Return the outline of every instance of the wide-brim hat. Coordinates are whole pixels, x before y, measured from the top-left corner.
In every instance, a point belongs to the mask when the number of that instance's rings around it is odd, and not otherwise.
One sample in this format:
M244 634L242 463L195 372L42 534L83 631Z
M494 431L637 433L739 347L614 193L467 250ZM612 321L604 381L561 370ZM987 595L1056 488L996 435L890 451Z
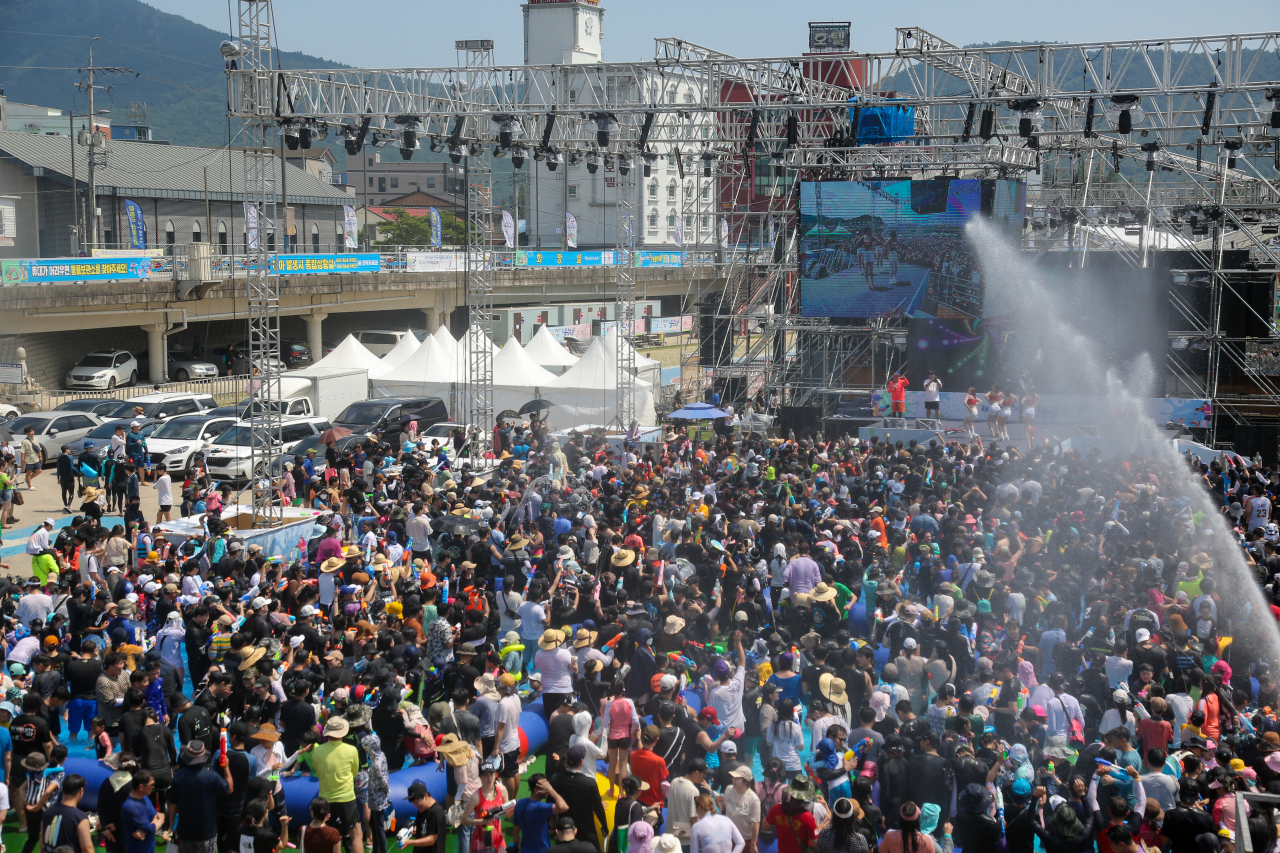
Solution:
M339 557L331 557L320 564L320 571L323 573L331 573L337 571L345 564L345 560Z
M350 727L346 719L338 715L334 715L329 718L324 727L323 734L328 737L337 738L343 738L349 733Z
M20 763L23 768L33 771L40 771L45 769L48 765L48 761L45 755L41 752L32 752L25 757Z
M459 740L455 734L448 733L441 736L440 742L436 744L436 751L444 756L449 766L454 767L468 765L471 755L472 747L464 741Z
M577 631L573 645L575 649L585 648L591 646L595 641L599 632L592 632L585 628L581 628Z
M280 740L280 734L272 723L264 723L259 727L257 731L250 736L253 739L274 743Z
M356 728L369 725L371 720L372 710L367 704L362 704L349 705L345 713L345 718L350 728Z
M664 623L663 628L664 633L669 634L677 634L687 625L686 620L674 614L667 617Z
M565 637L563 632L558 629L546 629L538 642L539 647L544 650L554 650L558 648L563 644Z
M516 550L526 546L532 541L517 534L512 536L507 542L507 548L511 550Z
M479 696L489 699L496 702L501 700L501 694L494 676L490 673L486 673L473 681L473 685Z
M610 561L612 566L619 567L623 567L631 565L636 561L636 553L632 550L624 548L620 550L611 557Z
M1214 565L1214 561L1206 552L1200 552L1192 557L1191 563L1202 569L1212 568Z
M356 558L361 557L363 553L359 547L354 545L348 545L343 550L342 556L347 559Z
M814 589L812 595L812 599L817 602L821 602L833 600L837 597L837 593L835 589L824 582L820 582Z
M974 583L980 587L994 587L996 580L995 576L992 572L984 570L978 570L974 576Z
M254 666L266 653L266 649L261 647L246 647L241 650L242 659L237 669L242 672Z

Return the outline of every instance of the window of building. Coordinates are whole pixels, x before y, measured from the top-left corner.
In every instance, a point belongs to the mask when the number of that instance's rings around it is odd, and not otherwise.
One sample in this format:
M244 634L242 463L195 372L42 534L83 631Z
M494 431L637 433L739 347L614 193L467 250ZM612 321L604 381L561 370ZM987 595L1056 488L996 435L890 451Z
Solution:
M693 186L692 182L687 182L684 186L684 198L687 199L691 198L693 194Z
M659 215L657 209L652 209L649 214L648 219L649 228L656 228L658 225L658 219Z
M700 226L705 232L709 227L710 221L709 216L704 214L700 218Z
M372 188L373 186L374 188L374 179L371 175L368 179L368 187Z
M575 184L568 184L567 189L567 197L571 199L577 199L578 195L579 185Z
M704 183L701 189L701 198L705 200L709 199L709 193L710 183Z
M318 226L317 224L313 223L311 227L311 237L312 251L318 253L320 250L320 238Z
M165 236L166 246L173 247L176 243L176 235L174 222L172 220L168 220L165 225Z
M418 182L416 181L409 181L407 186L414 187L418 186Z
M577 89L569 89L569 103L576 103L577 97Z
M367 165L371 167L374 163L374 158L372 157L368 157L367 160Z
M676 158L674 153L669 153L667 156L667 164L668 168L676 168Z
M274 231L268 231L266 237L266 248L268 252L276 252L276 236Z
M192 226L192 242L195 243L203 242L203 237L201 229L201 225L199 221L195 219Z
M676 216L674 212L670 212L672 213L668 213L667 220L667 228L674 228L676 221Z
M220 254L228 254L228 236L225 222L220 221L218 227L218 242Z
M690 90L686 90L684 94L684 101L686 104L690 104L694 103L694 93Z
M677 186L674 180L667 186L667 198L670 200L675 200L677 192Z
M386 178L384 177L378 177L377 182L377 189L378 193L387 193Z
M705 125L701 127L701 139L709 139L710 135L710 127Z
M673 104L676 102L676 89L673 87L667 91L667 102Z
M426 184L427 188L432 189L436 187L436 178L428 178Z
M693 223L693 216L690 214L685 214L683 218L684 218L684 225L686 230L692 229Z
M398 188L399 184L398 181L398 177L390 177L390 186L393 188Z
M754 181L756 195L778 197L782 196L789 192L795 178L794 170L788 170L770 156L756 157Z
M648 192L650 198L657 198L658 192L658 184L656 180L650 182L649 187L649 194Z

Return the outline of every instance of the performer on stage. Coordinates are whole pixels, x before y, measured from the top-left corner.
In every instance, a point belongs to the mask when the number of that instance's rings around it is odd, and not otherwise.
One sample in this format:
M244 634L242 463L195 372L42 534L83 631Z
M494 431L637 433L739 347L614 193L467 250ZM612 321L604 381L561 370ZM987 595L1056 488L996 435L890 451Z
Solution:
M942 384L931 369L923 385L925 396L925 418L940 418L940 395Z
M904 372L895 372L890 379L886 387L891 400L890 411L892 417L903 417L905 413L905 396L909 381Z
M966 414L964 425L966 432L973 433L973 425L978 413L978 408L980 404L980 399L977 395L975 387L970 387L965 400Z
M988 414L987 418L990 436L993 438L998 438L998 425L1002 410L1000 403L1002 397L1002 393L998 386L993 386L990 391L986 393L985 398L988 405Z
M1022 421L1027 432L1028 450L1030 448L1035 436L1035 426L1036 408L1041 399L1032 387L1021 399L1022 413Z

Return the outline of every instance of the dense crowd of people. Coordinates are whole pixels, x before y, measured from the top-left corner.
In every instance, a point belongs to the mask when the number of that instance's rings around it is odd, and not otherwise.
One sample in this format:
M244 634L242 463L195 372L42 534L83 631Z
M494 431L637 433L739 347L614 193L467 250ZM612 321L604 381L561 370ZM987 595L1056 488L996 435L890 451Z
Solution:
M364 445L290 466L280 496L318 510L316 533L290 551L269 554L220 519L223 497L192 479L182 513L202 516L203 535L107 530L88 512L42 549L42 574L0 590L7 629L0 720L9 807L33 849L149 853L159 837L190 853L264 853L299 844L309 853L387 849L393 773L417 763L447 775L443 802L417 782L406 791L417 817L395 834L401 847L537 853L807 853L923 853L963 850L1231 853L1243 833L1258 853L1276 848L1274 807L1244 795L1280 791L1280 694L1275 669L1280 530L1269 491L1277 473L1241 462L1102 458L1043 441L1027 450L976 439L903 443L774 439L722 430L710 438L671 426L660 443L639 445L599 432L561 441L514 423L494 431L492 470L475 470L447 447ZM78 807L86 778L65 768L80 733L112 771L98 792L96 824ZM307 826L291 830L281 777L309 774L319 781ZM543 714L548 736L541 757L521 754L520 719Z

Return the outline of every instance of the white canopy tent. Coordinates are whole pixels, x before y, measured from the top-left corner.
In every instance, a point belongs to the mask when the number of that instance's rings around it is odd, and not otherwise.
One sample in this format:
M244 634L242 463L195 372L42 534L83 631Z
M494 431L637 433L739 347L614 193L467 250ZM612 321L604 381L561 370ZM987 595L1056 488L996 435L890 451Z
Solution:
M587 423L609 424L617 418L617 367L616 350L612 352L603 339L595 338L577 363L542 389L541 397L553 403L553 408L549 410L548 421L551 429L563 429ZM637 420L642 424L652 424L655 419L654 397L646 382L640 382L635 385L634 408Z
M375 379L381 376L387 369L387 365L371 352L352 335L348 335L334 350L310 367L311 370L327 368L345 370L367 370L370 378Z
M407 331L400 339L394 347L381 358L385 371L389 372L401 364L421 346L421 342L411 331Z
M616 326L608 331L604 338L606 346L615 358L627 350L634 352L634 362L638 378L649 386L653 399L659 399L661 394L661 376L662 364L658 361L643 355L636 351L631 343L617 334Z
M456 365L455 352L449 350L434 336L428 336L424 342L402 362L372 381L373 392L380 396L400 396L433 395L448 399L450 384L455 382Z
M533 362L557 374L562 374L568 368L577 363L579 357L570 352L561 344L555 340L546 326L541 326L524 349Z
M512 388L522 387L531 389L544 387L558 378L555 374L538 365L529 355L516 337L512 335L494 358L493 373L495 387Z

